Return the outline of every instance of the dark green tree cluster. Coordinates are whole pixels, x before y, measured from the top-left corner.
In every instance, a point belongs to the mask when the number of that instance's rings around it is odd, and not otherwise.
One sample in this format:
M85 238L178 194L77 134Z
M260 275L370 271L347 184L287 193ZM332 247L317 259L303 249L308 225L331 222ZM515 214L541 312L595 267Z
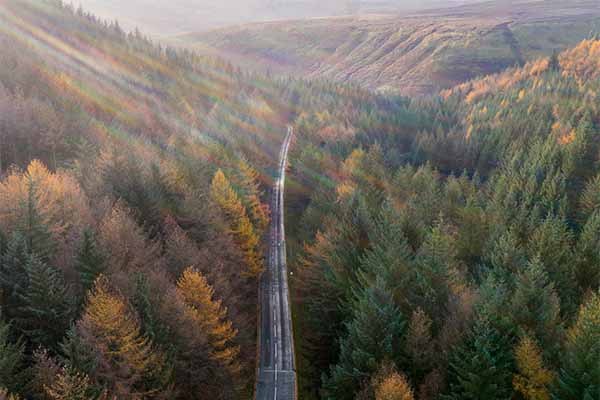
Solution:
M299 340L300 372L308 383L301 389L308 398L344 399L375 398L377 376L385 365L405 375L417 398L478 399L542 399L593 398L599 389L595 365L600 361L591 345L600 322L592 316L600 282L598 275L598 242L600 236L598 212L599 112L594 99L600 87L600 76L592 65L600 58L598 40L590 39L564 53L456 87L438 98L381 104L376 99L343 122L344 108L338 113L317 112L300 114L297 121L302 143L293 149L295 162L293 177L311 190L297 193L290 189L290 212L297 214L301 224L290 228L295 269L293 282L299 328L311 332ZM321 310L331 310L332 324L317 323ZM367 297L374 289L385 290L386 297ZM405 118L391 127L389 113ZM365 222L347 217L357 214L367 216Z

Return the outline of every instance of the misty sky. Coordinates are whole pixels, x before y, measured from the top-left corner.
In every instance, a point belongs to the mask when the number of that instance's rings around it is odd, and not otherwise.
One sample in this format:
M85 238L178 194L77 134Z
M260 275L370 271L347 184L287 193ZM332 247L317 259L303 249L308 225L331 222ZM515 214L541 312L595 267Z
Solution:
M74 0L75 4L82 4L84 8L104 18L118 19L126 29L138 27L148 34L159 36L169 36L247 22L283 19L329 16L360 12L399 12L424 6L449 6L476 0Z

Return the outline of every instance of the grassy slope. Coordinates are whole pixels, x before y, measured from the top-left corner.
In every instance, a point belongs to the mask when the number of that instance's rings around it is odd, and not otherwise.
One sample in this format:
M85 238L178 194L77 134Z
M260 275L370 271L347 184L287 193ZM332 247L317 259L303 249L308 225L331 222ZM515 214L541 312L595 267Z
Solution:
M375 16L335 18L253 24L218 30L207 33L186 35L179 38L179 43L209 52L215 52L239 64L260 69L266 68L278 73L333 79L342 82L356 82L369 89L398 92L410 95L432 93L478 76L498 72L508 67L573 45L588 36L590 31L600 31L600 5L584 0L567 4L552 0L542 3L532 2L504 7L485 5L464 7L450 10L440 10L403 17Z

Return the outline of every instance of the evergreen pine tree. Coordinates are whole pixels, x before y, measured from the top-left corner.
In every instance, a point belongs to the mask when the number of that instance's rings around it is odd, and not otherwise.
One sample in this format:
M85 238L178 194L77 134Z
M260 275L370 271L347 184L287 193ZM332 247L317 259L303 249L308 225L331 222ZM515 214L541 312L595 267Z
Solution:
M453 291L452 286L456 287L460 284L456 257L456 241L442 221L438 221L431 231L426 236L423 244L419 250L415 261L417 265L414 269L414 282L412 290L414 294L413 304L425 311L439 328L446 316L444 310Z
M600 287L600 211L596 211L590 216L583 228L575 249L575 276L580 288L584 292L589 289L596 290Z
M578 306L579 290L575 276L575 264L573 260L574 257L572 247L574 241L574 237L565 220L557 218L547 218L536 230L529 241L527 246L530 259L539 260L543 266L548 275L549 280L554 283L557 294L560 299L560 303L561 313L566 316L573 315L576 311Z
M560 70L560 65L559 56L557 50L555 49L550 57L548 66L549 70L555 72Z
M29 251L36 254L41 260L45 262L49 261L54 251L54 242L47 225L45 217L40 209L38 190L38 184L31 175L27 175L27 197L20 203L21 214L18 229L23 236L27 244Z
M557 356L558 352L557 346L560 342L562 336L559 299L550 280L539 259L535 259L517 276L515 289L512 298L508 314L516 328L521 334L535 338L542 346L546 355L552 357Z
M373 285L363 290L355 307L354 317L347 325L348 335L341 341L339 362L331 368L331 374L324 382L325 398L338 400L353 399L361 384L370 377L384 361L390 361L397 366L405 364L405 358L402 351L406 324L403 316L394 303L390 292L381 278L377 278Z
M100 361L92 345L79 336L78 330L76 326L72 326L67 332L64 339L60 345L60 352L62 363L71 369L78 371L91 377L95 372Z
M552 394L553 400L591 400L600 398L600 294L594 293L591 297L580 309L577 320L567 333L567 338L558 379Z
M72 321L72 306L71 299L60 273L56 269L47 266L34 255L30 255L25 268L28 275L28 287L20 296L20 306L17 312L16 324L29 339L33 343L51 349L56 349Z
M16 311L20 305L20 297L26 290L28 286L28 274L25 267L29 258L29 253L26 242L23 236L18 233L13 233L8 243L6 251L2 255L0 261L0 305L4 306L4 311L8 319L13 319L16 315Z
M16 343L11 341L11 328L9 324L4 321L0 314L0 388L4 388L13 393L17 393L23 388L24 378L23 372L25 356L24 353L24 345L19 339Z
M83 236L78 250L76 262L76 268L79 274L81 283L84 290L86 292L92 288L97 277L105 271L105 261L104 257L97 246L96 239L94 233L90 228L86 228L83 232Z
M481 319L476 321L470 333L463 343L453 351L450 357L448 373L448 393L441 398L448 400L507 400L511 398L512 392L511 380L513 370L510 341L495 329L490 322L485 319Z

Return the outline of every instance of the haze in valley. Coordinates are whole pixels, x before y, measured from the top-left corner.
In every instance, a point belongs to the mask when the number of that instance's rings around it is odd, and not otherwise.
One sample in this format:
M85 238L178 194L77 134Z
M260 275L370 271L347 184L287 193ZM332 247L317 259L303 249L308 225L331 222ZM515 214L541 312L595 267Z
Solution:
M137 27L147 33L157 37L171 36L189 32L196 32L236 24L274 20L309 18L370 13L400 13L421 8L450 7L468 3L478 2L481 0L173 0L169 1L161 0L80 0L77 4L81 4L86 10L107 19L118 19L122 26L129 30Z

